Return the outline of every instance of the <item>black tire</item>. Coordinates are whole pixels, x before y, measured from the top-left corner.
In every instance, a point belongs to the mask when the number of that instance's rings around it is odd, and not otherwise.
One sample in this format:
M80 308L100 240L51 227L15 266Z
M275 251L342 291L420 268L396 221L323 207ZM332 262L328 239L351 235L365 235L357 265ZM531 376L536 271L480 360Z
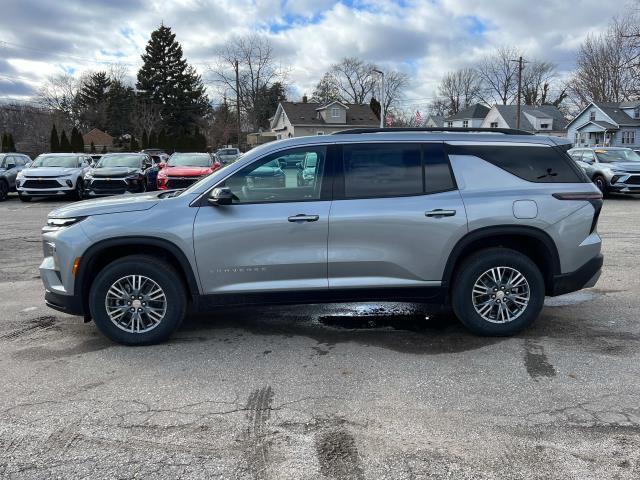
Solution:
M7 200L9 191L9 187L8 183L4 180L0 180L0 201L3 201Z
M451 291L452 305L455 313L458 318L469 330L478 335L487 336L508 336L516 334L534 322L539 315L544 303L545 291L545 285L543 277L539 269L530 258L516 251L505 248L491 248L477 252L465 260L456 273ZM516 319L503 323L495 323L485 318L476 311L472 297L476 281L486 272L494 267L507 267L516 270L524 276L528 284L530 297L527 305Z
M20 200L21 201L26 203L31 202L32 198L33 197L23 195L19 193L18 195Z
M155 257L135 255L121 258L111 263L100 272L93 283L89 295L89 305L91 315L99 330L106 336L115 342L127 345L148 345L160 343L167 340L183 321L187 306L186 290L179 275L171 265ZM156 327L146 332L140 333L128 332L118 327L109 317L105 304L108 291L115 282L129 275L142 275L149 278L162 288L166 297L167 308L164 316Z
M600 175L596 175L593 179L593 183L597 186L605 197L608 193L607 183L605 178L604 177Z
M76 183L76 186L74 191L72 195L73 199L78 200L78 201L83 200L84 196L84 185L82 179L79 178Z

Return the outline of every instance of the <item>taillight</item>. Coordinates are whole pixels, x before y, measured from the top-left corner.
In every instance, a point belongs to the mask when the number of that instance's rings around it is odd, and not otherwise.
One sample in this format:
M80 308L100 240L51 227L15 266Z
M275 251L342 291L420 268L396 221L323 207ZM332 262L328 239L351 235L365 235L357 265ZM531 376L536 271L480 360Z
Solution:
M564 192L560 193L554 193L553 197L560 200L578 200L588 201L594 208L594 215L590 229L590 233L595 232L603 204L603 196L601 192Z

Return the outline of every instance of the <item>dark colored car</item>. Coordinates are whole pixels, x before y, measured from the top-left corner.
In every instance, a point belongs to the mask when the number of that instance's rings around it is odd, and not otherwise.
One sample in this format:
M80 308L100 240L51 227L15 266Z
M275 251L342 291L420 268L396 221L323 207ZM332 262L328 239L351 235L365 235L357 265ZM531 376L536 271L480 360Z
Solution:
M10 191L16 191L16 178L19 172L25 168L31 163L31 159L26 155L14 153L4 153L0 155L0 201L6 200Z
M85 189L85 196L89 198L99 196L113 195L127 193L139 193L147 190L147 172L152 162L149 155L141 153L112 153L104 155L96 165L84 177Z
M219 169L221 165L216 161L207 153L174 153L168 160L166 164L161 164L161 169L158 175L157 182L158 189L162 190L187 188L197 181Z
M314 184L317 173L318 165L318 157L317 153L313 152L309 152L304 156L304 160L297 165L298 170L297 179L297 185L300 187Z
M286 176L283 170L285 165L284 162L277 160L273 160L253 170L246 178L246 185L250 188L281 188L285 186L286 182Z
M147 181L147 191L154 191L158 189L157 182L158 175L162 167L160 166L168 160L169 156L163 153L158 154L151 154L152 166L146 171Z

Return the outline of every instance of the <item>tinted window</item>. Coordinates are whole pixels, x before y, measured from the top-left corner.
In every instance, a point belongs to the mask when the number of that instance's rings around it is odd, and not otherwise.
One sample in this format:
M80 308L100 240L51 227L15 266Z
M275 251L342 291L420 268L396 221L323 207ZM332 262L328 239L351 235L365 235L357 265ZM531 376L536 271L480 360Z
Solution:
M577 166L571 161L570 157L552 147L544 146L519 146L485 145L461 146L451 146L450 152L454 154L476 156L512 174L530 182L543 183L583 183L588 180Z
M232 203L252 203L291 202L315 200L320 200L323 181L326 152L324 147L309 147L302 149L298 149L270 155L243 168L225 181L224 186L230 188L235 197ZM316 164L312 167L303 170L282 168L289 162L291 158L313 154L317 159Z
M102 156L95 168L121 167L138 168L142 165L142 161L148 161L148 157L146 155L126 154L107 154L109 155Z
M442 144L424 144L423 149L425 168L425 185L427 193L432 193L450 190L456 188L451 169Z
M76 168L79 164L79 160L78 156L74 155L65 156L53 155L41 155L36 158L32 165L32 168L49 167L72 168Z
M640 157L637 153L630 149L621 149L617 150L596 150L595 153L599 161L603 163L628 162L640 162Z
M591 151L583 151L582 156L582 160L588 163L593 163L595 160L595 156L593 152Z
M421 156L421 148L419 144L354 144L356 145L343 145L344 185L346 198L397 196L423 194L423 187Z

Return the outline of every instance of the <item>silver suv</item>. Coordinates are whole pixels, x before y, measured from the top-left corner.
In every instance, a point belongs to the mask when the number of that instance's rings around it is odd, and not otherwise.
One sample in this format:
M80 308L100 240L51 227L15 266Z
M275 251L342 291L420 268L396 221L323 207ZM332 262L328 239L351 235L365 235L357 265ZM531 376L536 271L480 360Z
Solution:
M498 336L514 334L532 323L541 311L545 295L558 295L595 285L602 265L601 240L596 229L603 196L566 153L564 139L520 134L506 130L490 133L384 130L372 129L336 135L295 138L264 144L182 191L157 192L73 204L51 212L44 230L44 259L40 268L49 307L94 320L105 336L128 345L162 342L181 324L187 308L206 311L222 304L327 302L342 301L413 301L452 306L457 317L476 334ZM309 181L299 186L295 169L267 169L263 166L310 154L316 156L315 171L306 173ZM285 173L284 181L275 181L264 172Z
M640 155L630 148L614 147L596 147L594 148L575 148L568 151L570 155L592 180L604 195L611 193L640 194Z

